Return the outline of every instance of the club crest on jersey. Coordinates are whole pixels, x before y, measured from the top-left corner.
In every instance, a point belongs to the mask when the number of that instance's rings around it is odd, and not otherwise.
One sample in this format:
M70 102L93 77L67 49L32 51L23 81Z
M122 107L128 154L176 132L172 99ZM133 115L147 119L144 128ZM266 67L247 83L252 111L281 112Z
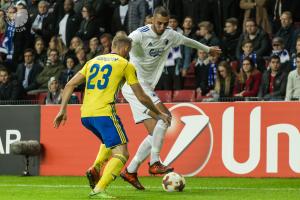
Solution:
M161 48L157 49L152 49L149 51L149 55L153 57L156 57L162 55L163 51L164 53L164 48Z

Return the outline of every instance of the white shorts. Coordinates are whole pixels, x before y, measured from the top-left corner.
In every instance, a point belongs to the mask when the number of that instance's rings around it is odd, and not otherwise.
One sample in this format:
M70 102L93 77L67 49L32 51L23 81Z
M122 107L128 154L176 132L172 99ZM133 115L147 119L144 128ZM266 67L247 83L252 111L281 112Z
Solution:
M124 97L128 102L130 105L134 120L135 120L135 123L139 123L147 119L152 118L152 117L147 114L146 113L148 109L139 101L133 92L131 88L126 82L122 88L122 93ZM151 99L154 104L161 102L159 98L154 91L149 85L142 83L141 84L141 85L144 91Z

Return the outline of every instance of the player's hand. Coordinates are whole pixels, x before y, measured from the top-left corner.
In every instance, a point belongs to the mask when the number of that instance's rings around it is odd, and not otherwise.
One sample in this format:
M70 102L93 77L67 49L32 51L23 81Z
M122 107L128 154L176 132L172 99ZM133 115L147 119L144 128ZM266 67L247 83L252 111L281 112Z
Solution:
M59 127L61 123L64 125L66 120L67 120L67 115L65 111L60 111L55 118L53 122L54 127L57 128Z
M222 53L222 51L219 47L215 46L213 46L209 48L209 54L213 56L216 55L218 55Z
M164 114L166 113L162 113L158 115L158 118L162 120L169 126L171 125L172 116L170 115Z

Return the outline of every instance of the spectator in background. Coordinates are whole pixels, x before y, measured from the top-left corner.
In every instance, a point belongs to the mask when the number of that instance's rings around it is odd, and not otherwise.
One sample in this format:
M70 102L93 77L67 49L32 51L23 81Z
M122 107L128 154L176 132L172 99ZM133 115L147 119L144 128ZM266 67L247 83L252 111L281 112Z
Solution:
M82 69L82 68L85 64L87 60L86 61L86 56L85 49L83 47L79 47L75 50L77 61L78 59L78 64L74 67L74 71L77 73L78 71Z
M11 63L13 58L14 50L15 43L14 38L16 28L15 25L15 19L17 10L16 7L10 6L7 10L6 16L8 16L5 18L6 22L6 29L4 39L2 44L1 45L3 54L4 52L6 56L6 60ZM10 64L9 69L10 71L14 71L14 66Z
M290 58L289 53L284 47L284 43L283 39L279 37L274 37L272 41L272 55L276 55L279 56L281 65L281 70L287 72L287 73L291 70L290 65Z
M32 49L26 49L24 52L24 63L19 64L17 69L16 74L18 82L21 87L23 93L26 94L27 92L38 88L38 86L36 82L36 78L38 74L42 71L42 67L37 63L35 62L34 55L34 50Z
M0 8L0 18L4 19L6 16L5 10L4 10Z
M112 35L108 34L109 33L104 33L102 36L101 34L100 41L102 49L101 55L102 54L106 54L111 52L112 39Z
M95 17L95 11L91 4L85 4L82 9L82 16L83 20L81 22L80 27L77 33L77 37L78 36L83 40L84 44L88 44L89 40L93 37L97 37L99 34L99 28L97 20Z
M0 17L0 44L2 44L4 40L5 36L6 26L5 18L4 17Z
M120 31L121 30L127 32L125 33L129 33L128 30L128 0L120 0L120 4L119 6L115 8L112 19L111 27L111 31L113 35L118 31Z
M286 11L282 13L280 18L281 26L274 36L279 37L283 38L284 46L290 53L292 52L294 48L292 47L295 33L295 29L293 25L292 13L288 11Z
M80 37L76 36L74 36L71 41L69 48L65 56L67 57L71 56L76 57L75 51L77 49L75 48L82 47L83 49L84 45L84 44Z
M38 64L42 67L44 67L47 61L47 51L45 47L43 39L41 37L37 37L35 40L34 48L35 50L35 62Z
M83 4L89 2L90 4L90 0L74 0L74 12L78 15L80 15L82 10L82 7L85 5Z
M100 55L100 46L99 41L97 37L93 37L95 38L91 38L89 42L89 52L86 56L87 60L89 60L99 55Z
M6 10L7 10L9 7L14 6L14 2L11 0L2 0L1 3L1 9Z
M39 0L27 0L28 11L31 23L32 21L33 23L33 19L38 13L38 6Z
M269 19L267 9L266 10L267 4L267 0L241 0L240 3L240 8L244 10L245 10L244 15L244 31L246 28L246 20L249 18L255 19L257 25L263 29L266 33L271 34L272 34L272 28Z
M155 8L159 6L163 6L164 0L145 0L147 3L147 13L152 15Z
M257 97L259 90L260 85L262 76L260 71L257 70L254 63L251 58L247 57L245 59L244 57L242 68L237 78L234 89L234 93L233 91L235 97Z
M223 55L227 61L231 61L238 60L238 58L236 58L236 49L237 47L240 34L238 30L238 20L235 18L230 18L225 21L224 35L222 41L222 47L223 45L222 51L223 49Z
M43 90L47 89L49 79L54 76L58 81L58 79L59 77L64 68L64 66L59 59L59 54L58 50L54 49L51 49L49 53L49 57L48 59L49 61L42 71L37 77L37 83L39 87L39 89Z
M50 14L48 13L49 3L46 1L43 0L38 3L38 13L32 18L33 22L31 28L31 33L36 37L42 37L45 43L48 44L50 40L50 38L54 35L55 25L54 17Z
M217 55L210 55L208 58L209 61L208 66L208 73L206 74L207 76L207 88L204 90L205 94L211 90L213 90L215 86L215 82L217 77L217 67L219 64L220 60L220 56L219 54Z
M285 99L287 101L296 100L300 100L300 54L297 54L296 59L296 64L297 68L289 73L288 78L286 90L286 94Z
M207 21L203 21L198 24L199 31L198 29L196 33L196 34L199 38L198 39L199 42L209 46L220 46L220 41L216 35L215 34L213 28L213 24L211 22Z
M210 13L210 20L214 25L214 29L217 36L219 37L222 35L223 31L223 26L226 20L226 19L234 17L235 18L239 18L240 16L239 0L225 0L227 1L221 0L210 0L210 5L209 9Z
M235 84L236 78L236 76L228 62L224 61L221 61L218 66L217 71L217 76L214 90L212 90L209 92L209 96L215 97L219 97L218 98L214 100L224 101L229 101L229 97L233 97L233 92Z
M65 0L64 3L64 12L59 16L58 17L58 21L56 29L56 33L60 35L64 44L69 47L71 39L75 36L80 26L80 17L77 15L76 14L73 9L74 8L74 4L73 0Z
M145 17L144 24L145 25L152 24L153 16L152 15L148 15Z
M254 20L249 18L245 22L245 32L241 34L239 40L236 51L236 57L239 58L241 57L241 50L242 44L244 40L251 40L253 44L253 49L256 53L257 57L263 58L263 56L268 56L270 51L270 45L269 36L266 32L259 28Z
M77 59L75 59L75 58L71 56L66 58L66 62L65 63L66 69L64 69L61 73L59 77L59 83L62 88L64 88L66 84L76 73L76 71L74 69L77 64Z
M15 30L13 38L14 42L14 46L13 61L14 67L16 67L18 63L22 62L23 58L23 54L25 49L32 47L33 39L33 38L30 32L31 27L31 23L29 17L28 10L27 12L26 1L22 0L16 3L17 12L15 17L16 17L14 22L15 24Z
M63 60L65 55L67 52L68 51L67 48L60 37L56 36L54 36L50 39L49 43L48 52L47 54L49 55L49 52L52 50L57 50L60 56L60 60Z
M11 74L9 74L9 72L4 66L0 66L0 100L18 100L20 96L20 88L17 81L11 78Z
M197 52L197 58L195 64L195 77L196 91L198 94L198 96L204 96L208 91L207 92L208 84L207 86L208 80L208 73L209 67L208 54L204 51L200 49L198 49Z
M296 59L298 53L300 53L300 37L298 36L296 40L296 42L295 49L296 49L294 53L292 53L290 61L290 69L293 70L297 68L297 64Z
M185 78L187 74L187 71L190 66L194 50L191 48L184 45L182 45L181 48L182 59L182 63L181 74L182 78L181 82L183 83ZM183 35L187 37L192 39L194 33L192 29L193 29L193 22L191 17L185 17L183 23L182 28L183 26Z
M128 14L127 12L128 18L128 32L130 33L140 27L144 25L144 20L147 13L145 0L130 0L128 3Z
M259 92L258 97L262 98L264 100L284 100L286 90L287 78L287 73L281 70L280 57L276 55L272 55L270 59L270 65L269 69L265 71L262 77L262 81L261 83Z
M245 40L244 42L243 40L242 47L243 53L240 58L240 65L241 65L238 70L239 72L241 67L242 68L243 59L247 57L251 59L254 64L256 68L262 72L265 70L264 60L260 57L259 58L253 48L253 42L250 40Z
M280 29L281 20L280 19L283 12L292 10L292 7L293 1L299 1L297 0L268 0L267 3L267 9L268 13L272 26L272 32L275 33ZM296 9L299 7L295 8Z
M47 104L60 104L62 99L62 90L61 90L58 82L56 78L57 77L51 77L48 82L48 90L45 102Z

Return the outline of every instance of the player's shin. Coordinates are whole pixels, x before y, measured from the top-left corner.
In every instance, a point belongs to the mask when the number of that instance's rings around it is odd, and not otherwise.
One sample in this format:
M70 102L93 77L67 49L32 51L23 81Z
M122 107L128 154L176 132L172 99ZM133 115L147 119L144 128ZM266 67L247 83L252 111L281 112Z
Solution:
M160 160L159 156L163 143L168 126L163 120L158 120L156 125L153 131L152 141L151 156L150 161L150 165L151 165L156 162Z
M115 154L109 161L106 166L104 170L103 175L98 183L94 189L94 192L101 192L105 190L109 184L113 181L119 176L122 169L127 161L127 159L124 155L120 154Z
M150 154L152 146L152 136L150 135L148 135L143 141L140 145L134 157L130 163L127 168L127 171L130 173L136 173L140 165Z
M103 165L108 161L111 156L112 152L112 150L108 148L106 148L105 144L101 144L99 150L98 154L95 161L93 165L93 167L95 167L97 171L100 171Z

